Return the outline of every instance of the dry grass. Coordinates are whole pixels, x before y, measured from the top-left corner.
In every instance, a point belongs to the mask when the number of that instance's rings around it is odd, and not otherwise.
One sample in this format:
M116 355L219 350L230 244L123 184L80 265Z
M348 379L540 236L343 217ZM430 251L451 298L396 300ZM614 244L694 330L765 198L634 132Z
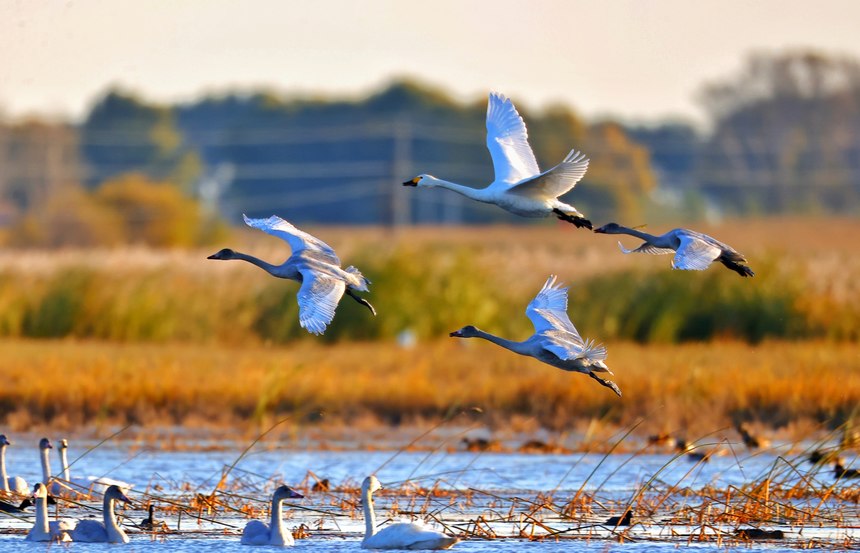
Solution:
M307 341L288 347L235 348L191 345L128 345L65 341L4 341L0 370L5 382L0 396L3 424L11 430L33 430L43 424L73 430L81 426L130 422L150 426L180 423L190 426L234 427L251 433L285 415L292 415L296 424L317 419L320 411L328 422L357 424L361 420L396 423L442 418L477 405L485 412L479 423L495 427L532 418L534 424L558 431L597 422L609 431L644 417L641 433L668 431L700 435L745 419L768 427L813 428L826 420L835 426L854 415L860 400L860 344L770 342L754 346L736 342L650 346L622 343L610 345L609 362L625 397L618 398L583 375L565 373L482 342L466 342L452 339L421 344L415 349L402 349L388 342L350 343L329 346Z

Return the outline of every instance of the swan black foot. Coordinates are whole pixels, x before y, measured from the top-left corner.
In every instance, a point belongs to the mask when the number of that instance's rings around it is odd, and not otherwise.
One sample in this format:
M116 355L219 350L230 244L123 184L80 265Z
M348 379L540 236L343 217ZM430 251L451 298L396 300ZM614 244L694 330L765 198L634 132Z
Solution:
M615 383L610 380L599 377L593 372L589 372L588 375L594 379L602 385L611 389L620 397L623 395L620 389Z
M554 209L553 211L559 219L573 224L578 228L586 228L592 231L593 227L589 219L579 216L571 215L563 212L558 209Z
M362 298L349 289L347 289L345 293L359 303L367 307L371 312L376 317L376 312L373 306L366 300Z
M750 267L746 266L741 263L735 262L728 260L721 260L724 265L728 268L736 272L743 277L753 277L755 274Z

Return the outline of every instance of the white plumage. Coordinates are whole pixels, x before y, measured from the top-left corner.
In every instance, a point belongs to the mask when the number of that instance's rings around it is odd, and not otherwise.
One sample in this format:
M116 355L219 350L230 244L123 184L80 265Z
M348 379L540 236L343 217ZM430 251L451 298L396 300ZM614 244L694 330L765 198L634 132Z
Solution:
M129 543L129 538L122 528L118 525L114 509L116 501L130 503L131 501L118 486L112 485L105 492L103 502L103 521L88 519L78 521L73 530L69 533L73 541L82 542L113 543Z
M284 527L282 516L282 502L287 499L302 498L303 496L287 486L280 486L274 493L272 499L270 525L256 519L248 522L243 531L240 544L247 545L263 545L292 546L296 543L290 531Z
M526 314L534 325L535 333L523 342L512 341L490 334L470 325L451 333L451 337L469 338L476 337L485 339L521 355L528 356L563 370L584 373L621 396L621 391L614 382L600 377L594 374L600 372L612 373L604 362L607 355L605 347L590 340L584 340L567 316L567 288L558 283L555 276L551 275L542 288L526 309Z
M528 133L524 122L511 101L502 94L493 92L489 96L486 124L487 128L487 147L491 155L495 174L494 181L484 189L476 189L440 179L428 174L422 174L402 184L406 186L447 188L477 201L494 204L512 213L526 217L545 217L552 214L579 227L592 228L591 223L573 206L557 199L569 191L585 176L589 161L582 153L572 150L558 165L541 173L528 140Z
M687 229L678 228L657 236L613 223L609 223L595 230L596 233L613 234L627 234L644 240L643 244L632 250L625 248L619 241L619 247L623 253L642 253L655 255L674 254L672 268L682 270L705 270L716 260L743 277L754 276L754 272L747 266L745 257L730 246L704 234Z
M375 311L371 304L357 295L355 291L368 291L369 281L354 267L341 268L339 259L332 248L317 238L302 231L278 216L272 216L267 219L252 219L244 216L245 224L287 241L293 253L282 265L274 265L247 254L224 248L207 259L226 260L238 259L249 262L265 270L276 277L298 281L301 285L298 293L299 315L300 325L313 334L322 334L334 318L336 308L344 293L367 307L375 316Z
M6 448L12 444L5 435L0 435L0 485L2 485L2 491L14 493L20 495L27 495L30 491L29 486L23 478L16 476L8 476L7 473L5 455L6 457Z
M69 533L74 527L74 523L63 520L49 521L47 502L48 494L46 486L41 483L37 483L34 487L32 496L35 502L36 510L36 515L34 525L25 538L28 541L44 542L47 541L70 541Z
M397 523L389 525L376 533L375 515L372 500L373 492L382 488L377 478L371 475L365 479L362 485L362 500L364 504L366 531L361 547L365 549L437 550L448 549L457 543L459 539L431 529L417 523Z

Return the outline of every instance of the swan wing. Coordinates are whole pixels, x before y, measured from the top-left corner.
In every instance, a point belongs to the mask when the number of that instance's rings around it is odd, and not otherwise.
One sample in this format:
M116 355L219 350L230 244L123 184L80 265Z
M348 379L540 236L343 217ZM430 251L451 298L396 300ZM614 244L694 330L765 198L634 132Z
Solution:
M492 158L495 175L495 182L509 186L528 178L536 175L540 172L533 152L528 142L528 135L525 123L510 100L502 94L494 92L489 95L486 124L487 128L487 146Z
M265 545L269 544L270 534L268 525L258 520L251 520L246 525L243 531L241 539L241 544L248 545Z
M449 547L455 543L457 539L419 524L406 522L392 524L384 528L372 536L364 539L362 543L362 548L371 549L438 549Z
M563 360L570 360L583 358L593 361L602 361L606 359L607 355L606 347L591 340L583 340L578 334L574 334L564 331L548 331L542 334L543 340L543 348Z
M322 256L322 260L340 266L340 261L333 249L323 241L305 232L300 230L290 223L275 214L267 219L253 219L243 215L244 220L247 225L282 239L289 244L294 254L306 250L314 251Z
M300 269L302 276L302 284L298 293L299 317L300 325L311 333L321 335L334 318L336 308L345 290L345 285L344 281L323 273L306 269Z
M619 240L618 245L622 252L626 254L635 253L640 253L656 255L669 254L674 254L675 250L668 248L661 248L646 242L634 249L626 249Z
M567 294L568 288L557 282L556 275L550 275L543 287L527 307L526 314L533 323L537 335L548 331L563 330L578 337L579 334L567 315Z
M108 537L106 529L102 522L92 519L86 519L78 522L70 533L72 540L79 542L108 542Z
M722 249L719 247L695 236L685 234L679 235L680 243L673 261L673 268L684 270L703 270L708 268L712 262L722 254Z
M589 160L583 153L571 150L561 163L533 178L519 183L509 188L511 193L534 197L557 198L572 189L585 174L588 168Z

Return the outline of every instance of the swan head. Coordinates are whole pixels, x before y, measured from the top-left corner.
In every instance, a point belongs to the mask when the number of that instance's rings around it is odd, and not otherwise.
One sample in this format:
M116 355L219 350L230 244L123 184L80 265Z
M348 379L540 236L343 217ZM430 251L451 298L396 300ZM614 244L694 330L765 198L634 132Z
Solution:
M300 499L305 497L291 488L285 485L283 485L275 490L274 495L274 499Z
M370 475L363 481L362 488L363 493L369 493L371 494L378 490L383 489L383 487L379 481L374 475Z
M0 447L5 446L12 445L5 435L0 435Z
M60 440L59 449L61 450L68 449L68 440L66 439L62 439Z
M616 223L609 223L594 230L593 232L598 233L613 234L617 234L621 233L621 226Z
M235 259L236 253L233 249L225 248L207 257L207 259L222 260L228 260Z
M42 450L52 449L53 447L51 443L48 438L42 438L39 443L39 447L41 451Z
M408 181L402 182L403 186L424 187L434 186L437 179L431 175L427 174L421 174Z
M110 485L104 494L105 499L111 499L122 502L127 503L131 503L131 501L126 495L120 487L116 485Z
M471 325L467 325L460 329L452 332L448 335L451 337L469 338L478 336L480 331L475 326Z
M33 493L31 497L33 500L42 499L47 499L48 495L47 487L41 482L34 485Z

